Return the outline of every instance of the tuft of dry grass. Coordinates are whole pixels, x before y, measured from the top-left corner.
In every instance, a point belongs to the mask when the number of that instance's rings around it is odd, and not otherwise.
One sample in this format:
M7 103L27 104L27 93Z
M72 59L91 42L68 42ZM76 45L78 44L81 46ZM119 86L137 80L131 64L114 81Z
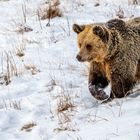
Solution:
M4 85L9 85L11 82L10 76L8 74L4 74L2 75L1 73L0 78L0 83L1 85L6 84Z
M13 108L17 110L21 110L21 105L20 101L10 101L9 105L10 103L10 108Z
M55 132L70 131L75 132L76 131L78 131L70 126L65 126L67 127L59 127L53 130Z
M58 123L58 127L54 129L54 132L69 131L77 131L75 130L77 129L73 128L73 125L71 121L73 114L73 108L76 107L72 101L72 96L71 98L68 94L64 94L64 93L63 91L61 96L59 96L59 98L57 106L57 111Z
M4 69L5 66L5 70L6 71L2 70L2 73L0 75L0 83L2 84L9 85L11 81L11 77L14 76L18 76L18 73L16 63L13 56L11 52L9 51L10 52L6 52L3 54L2 63L2 69Z
M16 32L22 34L25 32L29 32L34 30L30 27L26 25L19 23L21 24L17 24L17 27Z
M55 18L56 17L62 17L62 13L58 7L51 6L50 5L48 10L46 10L46 14L44 11L44 13L41 17L42 20Z
M30 70L32 75L34 75L38 73L39 72L41 71L38 69L37 68L34 64L26 65L24 64L26 70Z
M58 107L57 110L59 113L70 109L71 111L73 107L75 107L73 103L72 104L72 100L70 96L68 95L62 95L64 96L60 97L60 99L58 103Z
M37 124L33 121L31 122L30 122L24 125L21 129L21 131L31 132L29 131L31 131L33 127L37 126Z
M22 42L15 47L16 55L19 57L23 57L25 55L24 51L26 47L26 43L22 38Z
M27 24L27 6L24 4L26 3L22 4L22 8L21 6L22 10L21 20L19 21L14 21L13 19L13 24L14 28L16 28L14 31L18 33L23 34L26 32L30 32L34 30L29 26Z
M47 25L49 26L50 24L50 20L53 18L58 17L62 17L63 15L61 10L60 9L60 1L58 0L53 0L51 1L50 1L48 5L46 5L44 9L40 9L38 13L39 19L43 20L48 19L49 20Z
M13 109L17 110L21 110L21 102L20 101L12 100L6 101L4 99L2 104L0 104L0 108L5 108L6 110L10 108Z
M123 19L121 18L125 18L123 9L122 9L120 5L118 11L116 11L116 15L117 17Z

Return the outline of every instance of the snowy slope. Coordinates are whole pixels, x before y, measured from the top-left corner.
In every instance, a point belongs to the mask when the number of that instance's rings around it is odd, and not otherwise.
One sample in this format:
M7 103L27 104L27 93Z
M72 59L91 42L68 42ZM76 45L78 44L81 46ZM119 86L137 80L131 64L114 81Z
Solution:
M117 100L117 99L107 104L101 104L94 99L90 94L87 87L88 71L88 65L77 62L75 58L78 51L76 39L76 35L71 28L73 23L84 23L103 22L115 17L119 7L124 10L124 15L127 19L133 16L140 16L140 6L136 5L128 5L127 0L103 0L99 2L100 6L96 7L94 6L98 1L82 0L60 0L61 4L60 7L63 13L63 17L57 17L51 20L50 27L46 26L49 20L39 20L37 12L39 9L43 9L47 5L44 0L0 0L0 73L0 139L5 140L140 140L140 97L133 96ZM34 31L22 33L24 34L17 33L18 27L21 25L26 25ZM10 83L6 86L7 77L10 77ZM20 57L19 53L24 55Z

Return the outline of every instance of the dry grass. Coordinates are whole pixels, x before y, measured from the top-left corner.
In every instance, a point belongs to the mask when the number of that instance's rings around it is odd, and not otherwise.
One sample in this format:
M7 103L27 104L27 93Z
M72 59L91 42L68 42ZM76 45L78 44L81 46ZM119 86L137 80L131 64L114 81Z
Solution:
M13 26L17 29L13 30L18 33L23 34L23 33L33 31L33 29L29 26L27 24L27 8L25 4L22 4L22 11L21 20L17 22L18 21L13 21Z
M3 85L9 85L10 81L11 83L10 77L6 74L1 74L0 77L0 84Z
M26 70L32 71L31 72L31 74L34 75L38 73L39 72L40 72L39 68L38 70L37 67L33 64L26 65L24 64Z
M131 5L136 5L140 4L140 1L138 0L128 0L128 4Z
M72 100L70 96L68 95L62 95L64 96L60 97L60 99L58 103L58 107L57 110L59 113L70 109L71 111L73 107L75 107L73 103L72 104Z
M53 91L54 87L55 85L56 87L56 82L51 76L51 80L46 84L47 90L47 92L49 92Z
M60 26L63 31L65 32L68 37L71 35L71 29L70 25L69 20L70 19L66 18L67 24L67 28L63 27L65 26Z
M68 131L72 131L73 132L78 131L76 129L72 128L73 127L66 125L68 126L63 127L65 126L61 127L59 127L53 130L55 132Z
M22 38L22 42L19 44L16 45L18 46L15 46L16 55L19 57L23 57L25 55L24 51L26 47L26 43Z
M116 16L119 18L125 18L123 9L122 9L120 5L118 9L116 12Z
M86 119L87 122L90 123L96 123L102 121L108 121L106 122L110 121L106 118L104 117L101 117L96 114L92 115L94 114L90 115L92 114L88 114L87 118Z
M59 8L57 7L51 6L50 5L48 10L46 10L46 14L45 12L41 17L42 20L55 18L56 17L62 17L62 14Z
M30 27L22 23L18 23L20 24L16 24L17 28L15 31L18 33L23 34L25 32L29 32L34 30Z
M42 20L49 19L48 24L47 23L48 27L50 24L50 20L53 18L58 17L62 17L63 15L61 10L60 9L60 1L58 0L54 0L50 1L48 5L45 6L45 8L39 10L38 15L40 18L38 18Z
M10 101L9 105L10 103L10 108L13 108L17 110L21 110L21 105L20 101Z
M21 131L31 132L29 131L31 131L33 127L37 126L37 124L36 123L32 121L33 122L30 122L24 125L21 129Z
M18 73L16 63L13 56L11 52L9 51L10 52L6 52L3 54L2 61L2 69L3 69L1 74L0 75L0 83L2 84L9 85L9 84L11 81L11 77L14 76L18 76ZM5 70L4 72L4 68L5 66Z
M59 98L59 100L57 106L57 110L58 124L59 126L55 129L54 130L55 132L66 131L76 131L76 130L73 125L71 121L74 114L73 113L74 109L76 106L72 100L72 96L71 98L68 94L66 96L63 92L62 94Z
M58 127L54 129L55 132L68 131L76 131L76 130L73 125L71 121L73 114L72 116L72 112L64 111L62 111L57 114L58 116Z
M6 110L10 108L13 109L17 110L21 110L21 102L20 101L12 100L7 101L3 100L3 104L0 105L0 108L5 108Z

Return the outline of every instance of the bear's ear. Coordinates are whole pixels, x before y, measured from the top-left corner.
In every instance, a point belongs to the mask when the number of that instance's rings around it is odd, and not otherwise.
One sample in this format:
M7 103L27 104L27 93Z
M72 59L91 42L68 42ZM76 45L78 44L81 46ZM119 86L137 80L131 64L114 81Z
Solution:
M100 37L101 38L103 42L107 43L109 39L109 33L106 28L102 26L97 25L93 27L93 33Z
M110 29L114 28L120 31L125 29L126 24L123 20L119 19L113 19L109 20L106 24L106 26L109 30Z
M76 33L80 33L81 32L85 29L85 25L81 25L73 24L73 29Z

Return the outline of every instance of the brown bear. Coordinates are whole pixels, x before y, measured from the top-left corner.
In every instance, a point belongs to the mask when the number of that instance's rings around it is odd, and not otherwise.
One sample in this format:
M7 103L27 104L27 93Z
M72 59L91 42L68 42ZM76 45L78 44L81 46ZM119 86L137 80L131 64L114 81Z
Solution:
M103 89L108 85L109 81L109 80L106 75L107 73L107 66L103 63L92 61L90 61L89 78L89 88L90 92L95 98L99 100L103 100L108 97L104 92ZM98 25L104 25L109 28L116 28L117 30L121 30L123 26L124 22L120 20L116 20L112 19L114 20L110 20L106 23L97 23L85 25L79 25L75 24L73 25L73 29L78 35L78 43L79 49L85 37L88 32L92 26L97 24ZM127 25L132 26L140 25L140 17L135 17L137 18L133 18L127 21L126 22Z
M135 83L139 80L139 72L138 74L140 67L139 68L140 60L140 26L133 26L127 25L124 21L120 20L116 21L120 23L123 30L119 30L117 27L115 30L116 22L113 23L109 28L104 26L105 25L93 25L93 27L89 26L87 27L89 28L84 27L86 29L86 33L83 40L81 44L79 44L80 50L79 54L77 55L77 59L80 61L96 62L96 63L101 65L103 69L99 71L104 71L105 77L111 84L111 93L110 98L114 98L115 97L120 98L125 96L130 93L130 91ZM83 26L82 29L78 27L80 32L79 33L83 30ZM92 73L94 73L93 70Z

